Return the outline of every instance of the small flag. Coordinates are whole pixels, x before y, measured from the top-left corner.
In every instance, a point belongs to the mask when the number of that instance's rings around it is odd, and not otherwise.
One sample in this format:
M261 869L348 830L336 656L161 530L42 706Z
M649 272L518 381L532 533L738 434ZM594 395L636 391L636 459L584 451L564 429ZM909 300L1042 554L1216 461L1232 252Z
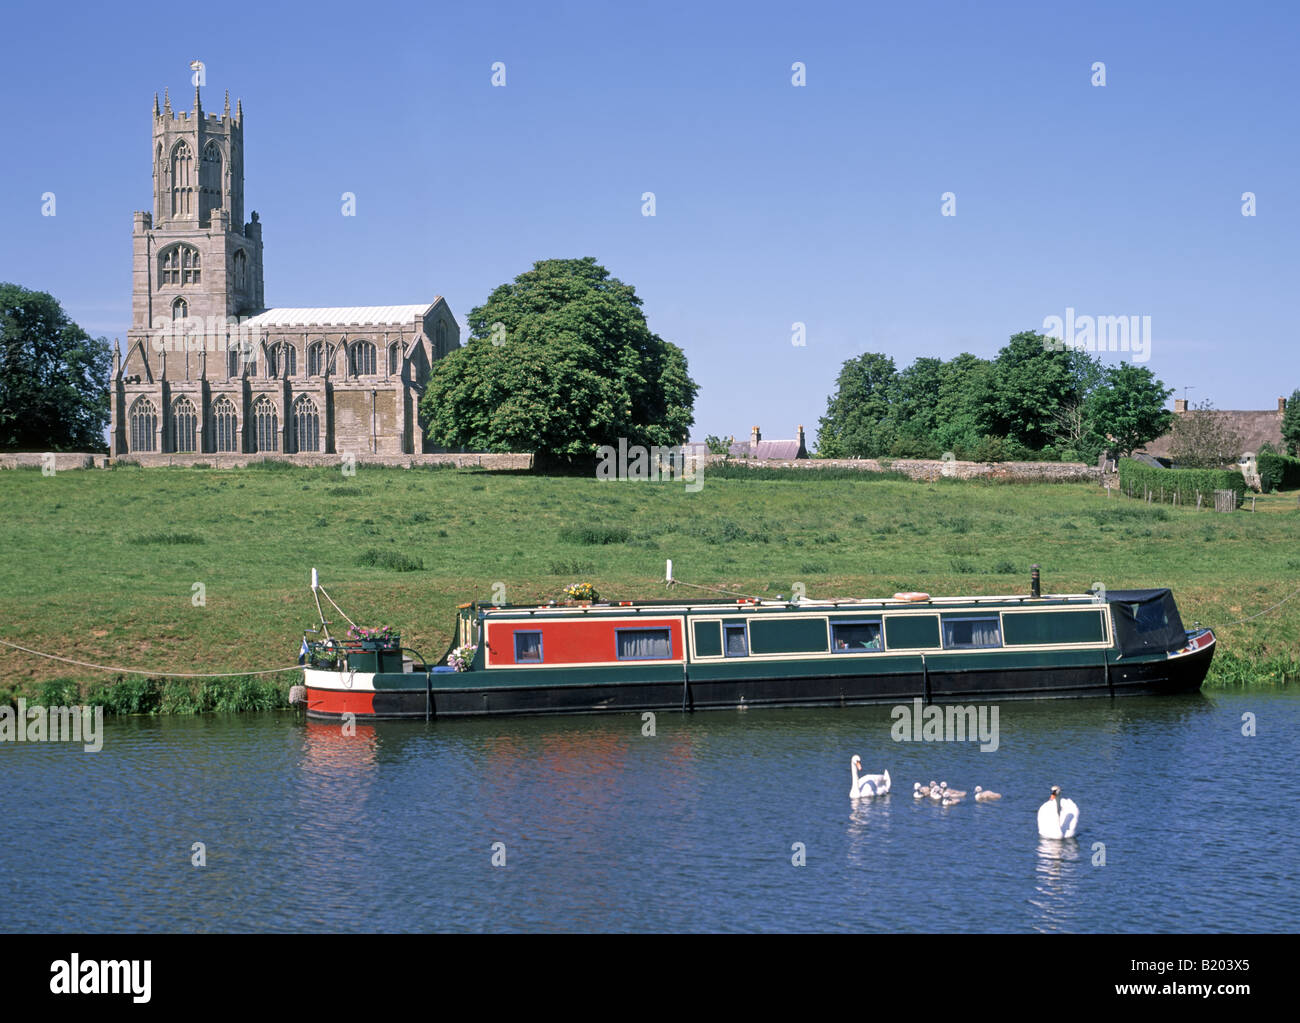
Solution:
M304 636L298 659L298 664L304 665L309 655L309 649L307 641Z

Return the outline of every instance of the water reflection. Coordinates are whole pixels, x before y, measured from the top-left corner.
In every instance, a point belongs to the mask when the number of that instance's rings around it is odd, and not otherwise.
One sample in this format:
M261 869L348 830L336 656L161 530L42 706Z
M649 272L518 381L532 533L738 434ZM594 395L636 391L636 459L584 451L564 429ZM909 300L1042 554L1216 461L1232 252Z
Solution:
M1035 930L1044 931L1076 930L1079 908L1076 904L1080 896L1079 865L1082 854L1077 838L1051 839L1040 837L1036 851L1034 894L1027 901L1038 910L1032 925Z

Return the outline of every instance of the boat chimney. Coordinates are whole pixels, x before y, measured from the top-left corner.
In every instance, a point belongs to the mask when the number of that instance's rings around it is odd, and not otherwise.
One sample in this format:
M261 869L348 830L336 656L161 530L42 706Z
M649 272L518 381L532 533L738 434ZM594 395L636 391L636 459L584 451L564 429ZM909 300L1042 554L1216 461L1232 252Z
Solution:
M1039 565L1035 564L1031 566L1031 598L1041 598L1040 571Z

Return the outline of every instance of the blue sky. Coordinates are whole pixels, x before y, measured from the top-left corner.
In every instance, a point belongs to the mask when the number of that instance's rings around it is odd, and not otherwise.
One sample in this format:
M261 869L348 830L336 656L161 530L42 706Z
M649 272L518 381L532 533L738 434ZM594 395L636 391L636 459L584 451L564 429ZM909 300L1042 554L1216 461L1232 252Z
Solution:
M442 293L461 320L495 288L543 258L593 256L640 294L652 330L683 347L700 388L693 435L814 432L842 362L864 351L886 351L901 368L920 355L994 354L1011 334L1065 315L1151 316L1150 367L1170 386L1223 408L1269 408L1300 385L1292 316L1297 273L1297 8L1278 4L901 4L593 4L526 4L96 5L10 7L0 45L0 88L7 122L0 171L0 278L53 293L91 333L124 337L130 320L130 213L150 207L150 118L154 92L169 86L174 108L191 108L190 59L206 62L205 110L219 111L225 89L245 104L246 208L263 219L268 305L341 305L422 302ZM357 216L341 216L342 192L356 193ZM57 216L41 216L41 194L56 193ZM1257 216L1242 217L1242 192L1256 194ZM494 61L506 63L506 87L491 86ZM942 193L956 194L956 216L941 216ZM806 87L791 85L793 62L806 64ZM642 216L642 192L655 192L656 216ZM791 345L793 323L806 323L806 346ZM1106 63L1106 86L1092 86L1094 61Z

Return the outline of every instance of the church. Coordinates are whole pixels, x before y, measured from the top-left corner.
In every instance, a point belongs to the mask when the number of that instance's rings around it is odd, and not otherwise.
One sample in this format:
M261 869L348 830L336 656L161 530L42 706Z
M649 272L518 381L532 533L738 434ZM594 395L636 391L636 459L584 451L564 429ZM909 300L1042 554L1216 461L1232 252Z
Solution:
M421 425L418 406L434 362L459 346L459 327L442 297L418 304L311 308L264 306L262 225L256 211L244 222L243 102L231 113L228 93L222 114L204 114L196 86L193 112L173 112L167 93L161 109L154 95L152 137L153 211L133 214L133 309L125 356L115 341L111 393L110 451L113 458L138 454L363 453L398 455L433 451Z

